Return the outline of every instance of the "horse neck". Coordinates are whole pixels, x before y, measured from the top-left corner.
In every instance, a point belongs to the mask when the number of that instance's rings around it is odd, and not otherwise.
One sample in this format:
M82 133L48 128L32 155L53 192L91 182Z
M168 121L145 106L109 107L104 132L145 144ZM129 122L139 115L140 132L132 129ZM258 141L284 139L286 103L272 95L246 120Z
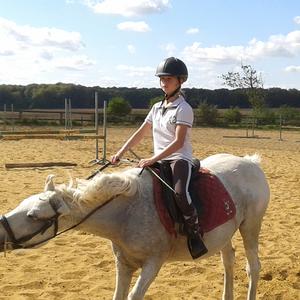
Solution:
M126 197L123 195L117 196L110 201L104 206L100 208L77 228L86 232L92 233L111 240L115 240L116 238L120 238L120 229L123 228L126 223L128 223L130 218L136 218L136 213L132 211L134 206L134 210L140 212L146 209L146 207L141 199L146 197L147 198L151 197L152 193L147 188L143 191L139 191L136 195L130 197ZM84 209L84 213L75 202L73 205L71 200L72 208L72 215L74 219L78 222L88 214L92 210L100 204L95 203L93 206ZM144 182L146 185L151 179L151 175L147 173L143 174Z
M122 223L126 221L125 217L127 208L134 199L126 197L119 196L107 201L101 208L99 204L97 204L88 208L79 209L78 205L72 204L69 206L71 210L71 217L73 224L79 222L85 218L89 213L98 207L100 207L82 223L77 227L75 229L89 233L95 234L108 239L113 240L117 238L119 234L120 228L122 228Z

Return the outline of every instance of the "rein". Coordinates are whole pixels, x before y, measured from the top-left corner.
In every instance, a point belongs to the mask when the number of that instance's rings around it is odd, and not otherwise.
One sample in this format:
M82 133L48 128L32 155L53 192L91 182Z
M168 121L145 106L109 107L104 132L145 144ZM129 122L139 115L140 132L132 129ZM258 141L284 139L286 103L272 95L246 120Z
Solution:
M106 201L106 202L99 205L93 209L86 215L77 223L66 229L58 232L58 219L60 214L57 210L55 203L50 200L49 202L51 206L55 213L54 216L46 220L42 227L36 231L30 234L20 238L16 238L6 217L3 215L0 216L0 223L6 231L7 235L10 239L8 243L5 238L4 245L4 249L6 249L7 244L11 244L17 248L21 248L25 249L34 247L46 242L64 233L75 228L81 224L85 221L98 210L104 207L114 199L118 195L116 195ZM21 244L30 240L39 234L44 234L53 224L54 227L53 235L43 240L28 246ZM88 181L94 177L99 173L106 168L112 164L109 160L106 164L90 175L87 179ZM154 172L151 168L147 167L150 172L157 177L170 189L175 192L170 186L168 186L166 182L162 180L162 178ZM131 149L130 151L139 159L139 158ZM130 160L126 160L124 161L130 162Z
M51 206L55 213L54 217L47 219L42 227L36 231L30 234L20 238L16 238L6 217L3 215L0 216L0 222L7 234L11 241L7 242L5 239L4 245L4 249L6 249L6 245L9 244L16 246L15 248L24 248L22 249L31 248L37 246L50 240L70 230L75 228L81 224L86 220L98 210L105 206L113 200L117 196L114 196L104 203L101 204L94 208L77 223L66 229L58 233L58 219L60 215L56 208L55 203L50 200L49 202ZM30 240L37 235L41 233L42 235L54 224L54 230L53 235L39 242L32 244L29 247L21 244ZM100 168L95 172L88 177L87 180L91 179L100 172L111 164L111 162L107 162L105 165Z
M15 248L21 248L25 249L27 248L31 248L46 242L66 232L75 228L81 224L86 220L98 210L105 206L113 200L117 196L114 196L104 203L101 204L94 208L77 223L66 229L62 231L58 232L58 220L59 214L56 209L50 201L52 207L56 213L51 219L46 220L46 222L40 229L33 233L29 235L16 239L14 234L8 222L6 217L4 215L0 216L0 222L6 231L8 235L12 242L5 242L8 244L12 244L18 247ZM25 246L21 243L28 241L38 234L40 233L42 234L49 228L53 225L54 223L54 232L53 236L36 243L29 245L31 246Z

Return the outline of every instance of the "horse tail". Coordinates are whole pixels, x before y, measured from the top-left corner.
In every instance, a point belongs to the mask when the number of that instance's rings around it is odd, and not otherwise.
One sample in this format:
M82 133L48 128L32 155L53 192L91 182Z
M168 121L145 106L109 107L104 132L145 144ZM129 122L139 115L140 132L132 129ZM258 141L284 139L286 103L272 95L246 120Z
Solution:
M256 153L252 155L248 155L244 156L244 160L245 159L252 162L253 163L257 165L259 165L261 162L261 156L258 154Z

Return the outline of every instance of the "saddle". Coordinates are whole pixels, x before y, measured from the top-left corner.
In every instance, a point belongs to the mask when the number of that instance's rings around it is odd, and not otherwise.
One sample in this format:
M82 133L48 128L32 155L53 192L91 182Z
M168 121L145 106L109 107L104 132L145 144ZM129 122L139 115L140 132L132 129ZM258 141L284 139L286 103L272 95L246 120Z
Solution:
M236 209L231 197L222 183L218 178L208 170L200 167L200 162L196 158L193 162L192 174L189 187L189 191L194 205L197 211L202 233L208 232L223 224L234 217L236 213ZM174 192L170 190L167 186L160 182L160 180L153 176L153 188L155 205L161 222L169 233L177 238L177 234L183 235L187 235L187 231L184 226L183 217L176 203ZM155 166L155 169L161 178L171 186L173 186L172 181L172 174L171 169L168 163L163 163Z

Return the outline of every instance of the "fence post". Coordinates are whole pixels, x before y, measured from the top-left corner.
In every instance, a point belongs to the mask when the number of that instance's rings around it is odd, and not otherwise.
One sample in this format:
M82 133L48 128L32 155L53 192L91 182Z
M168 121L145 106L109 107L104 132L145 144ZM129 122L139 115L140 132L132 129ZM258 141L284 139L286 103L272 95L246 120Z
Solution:
M254 137L255 125L255 119L253 116L252 121L252 137Z
M6 104L4 104L3 119L4 127L4 131L6 131L6 114L7 108Z
M69 130L72 129L72 113L71 98L65 98L65 130Z
M282 116L280 113L279 122L279 141L280 141L284 140L282 138Z
M12 118L12 131L15 131L15 126L14 111L14 105L12 102L11 106Z

